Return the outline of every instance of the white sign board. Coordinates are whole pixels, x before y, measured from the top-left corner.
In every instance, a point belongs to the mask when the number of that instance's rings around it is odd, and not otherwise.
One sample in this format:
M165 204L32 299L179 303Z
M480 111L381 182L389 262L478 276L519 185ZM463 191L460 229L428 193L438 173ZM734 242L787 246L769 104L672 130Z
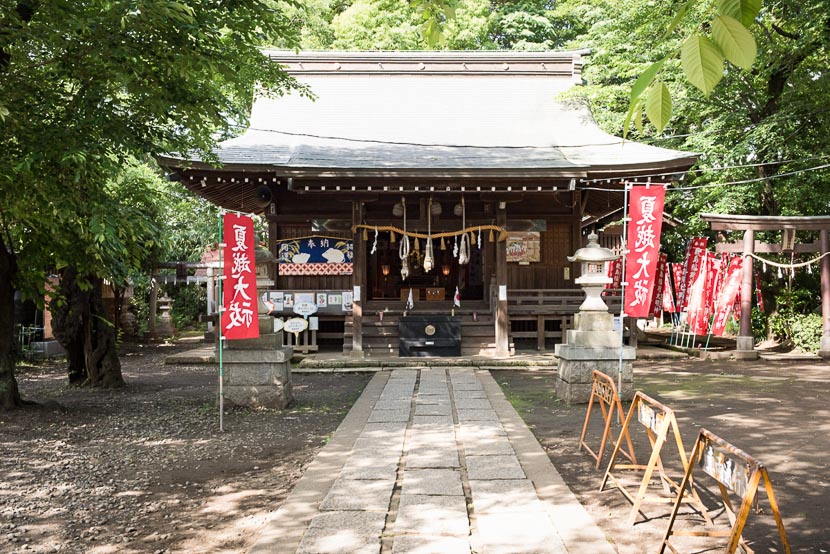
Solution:
M286 321L284 325L284 331L296 334L306 330L308 327L308 322L306 319L298 318L291 318Z
M317 305L311 302L300 302L295 304L293 308L293 312L306 318L310 315L317 312Z

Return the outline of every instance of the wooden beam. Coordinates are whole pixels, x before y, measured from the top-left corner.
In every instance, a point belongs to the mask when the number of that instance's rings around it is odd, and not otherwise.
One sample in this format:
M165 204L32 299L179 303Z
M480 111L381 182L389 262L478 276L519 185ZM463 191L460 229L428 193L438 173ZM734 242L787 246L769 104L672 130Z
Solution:
M720 242L715 244L715 249L717 253L743 253L745 250L745 245L742 243L730 243ZM778 254L782 253L781 244L771 244L755 240L754 243L754 252L759 254L764 253L773 253ZM815 253L820 251L820 246L817 241L812 243L800 243L795 245L794 253Z
M810 230L815 231L823 229L830 229L830 216L756 216L711 214L705 213L700 216L702 220L710 224L711 229L716 231L733 230L750 230L754 231L773 230L782 230L786 228L798 230Z

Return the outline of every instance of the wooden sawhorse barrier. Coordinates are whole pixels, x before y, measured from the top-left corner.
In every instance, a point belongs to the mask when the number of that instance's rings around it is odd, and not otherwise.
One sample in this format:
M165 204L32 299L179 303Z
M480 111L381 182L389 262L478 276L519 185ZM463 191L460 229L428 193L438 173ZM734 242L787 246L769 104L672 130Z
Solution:
M672 429L684 474L688 471L689 464L682 441L674 411L640 391L637 391L619 434L607 469L600 488L601 493L610 479L616 487L633 505L628 522L631 526L636 522L637 516L644 501L659 502L673 502L674 498L654 496L646 497L648 487L655 469L658 471L664 493L671 495L679 492L680 485L666 474L661 457L661 451L670 430ZM620 452L623 437L628 437L628 429L635 415L638 421L646 430L649 441L652 447L652 452L647 464L617 464L617 458ZM613 474L616 469L643 471L643 476L636 494L631 494L622 482ZM683 501L693 504L708 523L713 523L698 495L690 478L691 496Z
M739 546L748 554L753 552L741 536L746 523L753 503L758 501L756 495L762 478L778 529L780 539L786 554L791 552L782 520L767 469L761 462L706 429L701 429L692 451L691 457L679 490L659 552L663 554L668 547L674 554L678 552L670 542L671 536L729 537L725 552L733 554ZM673 527L680 505L691 482L693 470L696 465L706 474L716 481L720 490L723 505L731 526L730 531L674 531ZM735 512L729 497L730 491L741 499L739 510Z
M593 381L591 395L588 405L579 442L579 449L584 448L596 461L595 469L599 468L606 444L609 441L613 447L615 440L609 431L615 414L621 426L625 417L617 390L613 379L604 373L593 369ZM604 428L598 452L594 452L585 440L595 398L600 407L604 423ZM627 442L628 450L622 450L621 454L634 464L637 463L630 437L626 431L625 438Z

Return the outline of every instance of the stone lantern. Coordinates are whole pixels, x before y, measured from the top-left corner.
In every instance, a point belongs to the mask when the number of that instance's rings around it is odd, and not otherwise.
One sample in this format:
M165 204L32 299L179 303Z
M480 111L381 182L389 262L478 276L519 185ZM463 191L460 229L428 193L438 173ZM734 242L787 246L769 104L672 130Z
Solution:
M559 359L557 378L555 383L557 396L568 403L584 403L589 402L593 380L593 370L601 371L620 383L620 393L623 399L630 399L633 395L633 374L632 363L635 358L635 349L621 344L620 332L614 330L614 318L601 296L602 291L611 280L607 276L607 264L617 258L609 249L599 246L597 234L591 233L586 246L577 250L574 256L568 257L568 261L581 263L582 275L574 282L581 285L587 296L574 316L574 328L567 330L564 344L556 344L556 354Z
M598 245L598 236L592 232L588 237L588 244L584 247L577 250L574 256L567 256L568 261L581 263L581 276L574 281L585 290L586 298L580 306L580 311L591 311L608 312L608 307L602 299L601 294L607 284L613 281L607 275L607 267L609 262L620 257L608 249Z

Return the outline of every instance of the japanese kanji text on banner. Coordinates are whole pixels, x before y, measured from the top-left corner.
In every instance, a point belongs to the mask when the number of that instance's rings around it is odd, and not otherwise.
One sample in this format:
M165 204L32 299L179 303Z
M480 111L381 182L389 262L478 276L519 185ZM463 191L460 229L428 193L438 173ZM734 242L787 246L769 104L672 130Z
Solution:
M630 194L629 208L630 220L627 237L628 252L626 256L626 279L627 284L624 301L624 312L630 317L649 317L651 309L651 297L655 281L663 213L665 190L664 186L632 187Z
M255 263L255 255L253 222L250 217L227 213L223 220L223 233L225 245L223 250L224 272L223 309L221 320L222 335L228 340L254 338L259 337Z

